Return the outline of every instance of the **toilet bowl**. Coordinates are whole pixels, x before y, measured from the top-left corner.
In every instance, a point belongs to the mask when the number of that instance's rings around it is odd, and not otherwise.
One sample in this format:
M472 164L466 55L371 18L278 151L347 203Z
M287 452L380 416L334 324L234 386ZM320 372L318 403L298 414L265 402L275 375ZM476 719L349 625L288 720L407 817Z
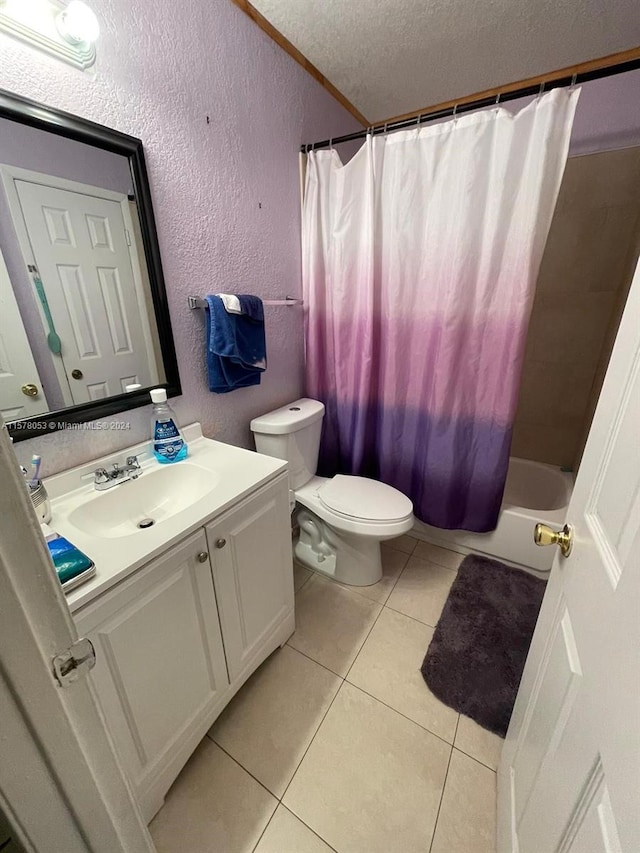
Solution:
M320 402L304 398L251 421L257 451L289 461L289 484L295 499L295 515L300 531L295 547L296 558L302 565L327 575L340 582L357 586L372 585L382 578L380 542L408 532L413 524L413 509L411 500L394 488L371 479L355 476L337 475L332 478L318 477L316 471L324 406Z

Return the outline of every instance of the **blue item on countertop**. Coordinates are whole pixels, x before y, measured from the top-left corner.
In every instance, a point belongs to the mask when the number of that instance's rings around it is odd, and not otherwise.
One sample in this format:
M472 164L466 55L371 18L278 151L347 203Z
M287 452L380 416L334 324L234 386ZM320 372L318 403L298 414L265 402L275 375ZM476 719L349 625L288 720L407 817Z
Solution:
M208 309L206 336L208 378L210 391L217 393L226 393L241 387L259 385L261 374L266 368L266 346L262 300L257 297L246 295L238 297L245 313L239 315L227 313L221 298L209 294L206 298Z
M152 446L153 452L158 462L165 464L181 461L188 456L188 448L183 436L178 427L176 415L167 401L167 393L165 388L151 389L150 395L153 403L152 422Z
M94 562L65 538L56 533L47 535L46 541L59 580L64 588L72 582L77 581L72 585L76 586L81 575L92 576L95 572Z

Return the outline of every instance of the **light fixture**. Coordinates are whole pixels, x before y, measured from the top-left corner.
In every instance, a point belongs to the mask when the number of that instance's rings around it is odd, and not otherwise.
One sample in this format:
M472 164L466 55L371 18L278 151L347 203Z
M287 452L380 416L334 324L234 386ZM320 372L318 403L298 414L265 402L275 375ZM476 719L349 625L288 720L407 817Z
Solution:
M67 3L60 0L0 0L0 32L13 36L78 68L85 69L93 65L96 59L95 43L100 31L98 20L88 5L80 0L71 0Z
M100 30L98 19L92 10L81 0L71 0L66 8L59 12L56 18L57 28L63 38L71 44L92 44L98 39Z

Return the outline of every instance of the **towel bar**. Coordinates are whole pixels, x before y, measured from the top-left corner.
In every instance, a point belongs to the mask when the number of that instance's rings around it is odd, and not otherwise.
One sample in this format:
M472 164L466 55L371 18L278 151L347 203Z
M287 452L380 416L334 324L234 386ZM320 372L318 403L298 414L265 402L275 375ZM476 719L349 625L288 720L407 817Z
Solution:
M287 297L282 300L263 300L263 305L272 306L287 306L302 305L304 300L300 299ZM206 301L200 297L192 296L188 296L188 305L190 309L205 309L207 305Z

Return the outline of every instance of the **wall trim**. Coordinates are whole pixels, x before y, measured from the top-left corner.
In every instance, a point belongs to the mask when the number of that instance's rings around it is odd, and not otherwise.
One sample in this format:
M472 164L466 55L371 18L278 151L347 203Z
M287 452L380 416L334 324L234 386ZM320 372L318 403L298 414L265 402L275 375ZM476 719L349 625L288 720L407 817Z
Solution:
M367 127L370 123L346 97L308 60L302 53L247 0L230 0L257 24L266 34L300 65L348 111L363 127Z

